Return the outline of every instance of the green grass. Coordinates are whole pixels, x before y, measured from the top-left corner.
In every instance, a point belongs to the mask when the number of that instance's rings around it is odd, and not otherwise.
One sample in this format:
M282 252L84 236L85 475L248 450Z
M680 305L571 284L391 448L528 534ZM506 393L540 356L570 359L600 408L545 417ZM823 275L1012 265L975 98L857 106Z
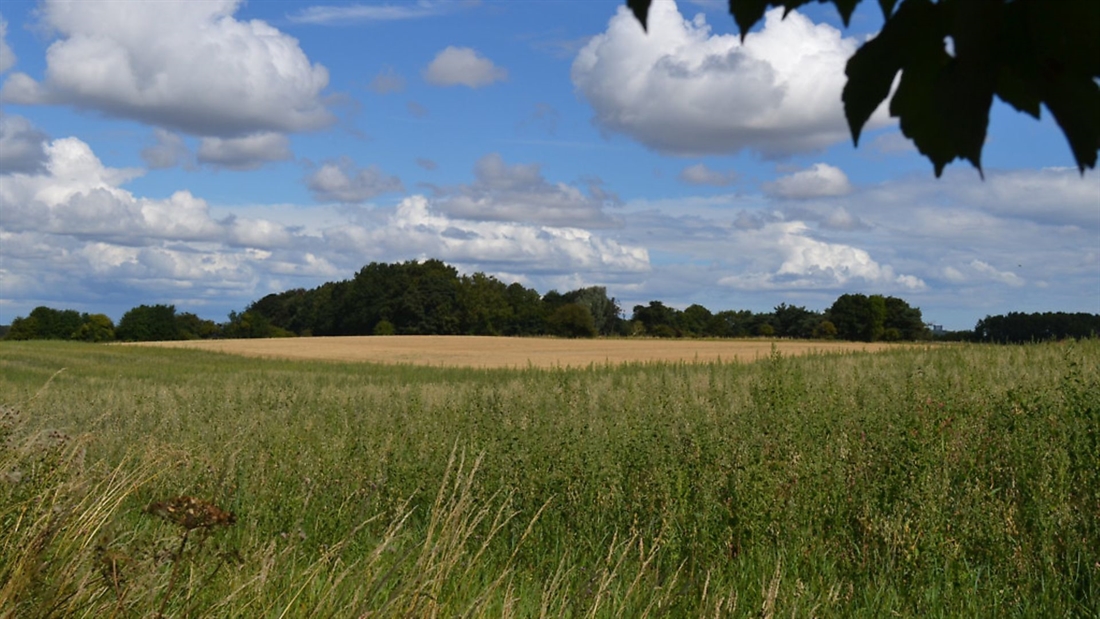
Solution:
M882 353L771 358L752 365L645 364L580 370L477 370L258 360L187 351L45 342L0 344L0 617L122 617L493 616L976 616L1097 617L1100 606L1100 341L1013 347L959 346ZM233 525L189 532L145 512L147 505L179 495L196 496L237 514Z

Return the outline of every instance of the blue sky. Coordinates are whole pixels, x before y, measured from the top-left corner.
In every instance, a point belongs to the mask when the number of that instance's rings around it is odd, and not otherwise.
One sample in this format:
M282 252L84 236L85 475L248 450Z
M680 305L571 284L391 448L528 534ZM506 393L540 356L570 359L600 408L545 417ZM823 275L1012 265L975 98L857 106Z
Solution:
M926 320L960 330L986 315L1017 311L1100 311L1100 175L1078 173L1066 141L1047 113L1039 122L995 102L983 158L985 181L967 163L955 162L939 180L882 109L853 148L839 100L845 59L882 25L876 2L865 2L845 29L830 6L766 18L742 44L721 1L655 2L646 35L619 1L445 1L344 3L197 1L8 2L0 11L0 324L42 305L119 316L137 304L167 303L217 321L266 294L350 277L367 262L439 258L467 273L481 271L543 291L603 284L625 309L657 298L671 305L766 311L783 302L821 310L846 291L897 295L922 309Z

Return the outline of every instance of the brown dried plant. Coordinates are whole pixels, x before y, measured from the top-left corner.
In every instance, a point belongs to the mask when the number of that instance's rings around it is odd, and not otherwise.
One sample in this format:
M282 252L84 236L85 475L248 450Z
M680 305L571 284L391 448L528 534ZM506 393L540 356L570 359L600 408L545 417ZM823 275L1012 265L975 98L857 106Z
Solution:
M175 586L179 566L191 531L197 529L210 530L217 526L228 526L236 523L236 515L208 501L190 496L182 495L165 501L152 503L145 508L145 512L151 514L178 525L184 529L178 549L173 559L173 567L168 587L156 616L162 617Z
M235 514L224 510L211 502L191 496L182 495L165 501L152 503L145 509L146 513L152 514L182 527L188 531L198 528L212 528L216 526L229 526L236 522Z

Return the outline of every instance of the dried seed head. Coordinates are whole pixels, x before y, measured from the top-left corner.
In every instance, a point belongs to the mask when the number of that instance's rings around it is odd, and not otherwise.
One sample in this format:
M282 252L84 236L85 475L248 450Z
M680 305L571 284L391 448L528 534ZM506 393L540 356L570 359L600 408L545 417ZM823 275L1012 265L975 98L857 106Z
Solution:
M163 502L155 502L150 504L145 511L174 523L188 530L199 528L210 528L216 526L228 526L236 522L236 516L231 512L225 511L212 503L195 497L185 496L180 496Z

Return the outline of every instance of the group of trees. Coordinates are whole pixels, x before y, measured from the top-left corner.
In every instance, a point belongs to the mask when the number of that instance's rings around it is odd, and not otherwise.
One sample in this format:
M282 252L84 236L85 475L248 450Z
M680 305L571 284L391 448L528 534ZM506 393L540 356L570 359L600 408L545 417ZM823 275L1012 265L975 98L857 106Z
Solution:
M506 284L484 273L460 276L456 269L437 260L368 264L349 280L329 282L312 289L295 289L265 296L219 324L188 312L177 312L173 305L141 305L124 313L117 326L105 315L37 307L28 316L15 319L6 333L6 339L72 339L92 342L347 335L453 334L580 337L611 336L684 337L772 337L882 341L920 340L932 338L919 310L898 297L844 293L824 312L782 303L769 312L727 310L713 312L698 303L680 311L657 300L634 306L629 319L604 287L593 286L562 293L553 290L543 295L518 283ZM1100 333L1100 315L1055 313L1010 315L992 316L979 321L974 331L955 334L958 339L992 342L1009 342L1088 337Z
M1006 315L988 316L978 321L971 338L975 341L1001 343L1023 343L1035 341L1089 338L1100 336L1100 314L1051 312L1029 314L1013 312Z
M80 313L74 310L58 310L43 306L37 307L26 317L15 318L3 337L10 340L55 339L95 342L124 341L156 341L211 338L225 336L227 325L221 325L188 312L178 313L173 305L141 305L126 312L116 326L110 318L103 314Z
M878 295L846 294L838 298L830 308L822 312L782 303L771 312L759 313L729 310L713 313L697 303L681 311L667 306L659 301L651 301L648 306L635 305L631 322L632 333L663 337L737 337L760 336L811 339L840 339L856 341L892 341L929 339L931 335L922 319L921 311L898 298Z
M436 259L422 262L372 263L364 267L350 280L327 283L313 289L296 289L268 295L247 307L240 318L299 335L383 335L394 334L553 335L573 337L590 337L616 334L621 311L615 299L608 297L605 287L587 287L565 293L553 291L543 295L518 283L506 284L484 273L460 276L455 268Z

